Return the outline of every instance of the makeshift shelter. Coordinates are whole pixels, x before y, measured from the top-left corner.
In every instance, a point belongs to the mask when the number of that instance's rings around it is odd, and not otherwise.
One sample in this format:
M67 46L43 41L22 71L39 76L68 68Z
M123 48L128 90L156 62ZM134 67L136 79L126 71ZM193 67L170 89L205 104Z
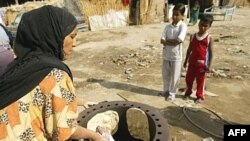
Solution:
M26 12L31 10L34 9L38 8L45 5L52 5L60 7L62 7L62 3L59 3L59 0L52 0L48 1L41 1L27 2L23 3L25 4L17 5L11 5L7 7L5 7L5 13L4 18L6 26L7 25L11 24L15 19L15 18L18 14L18 13L22 12Z
M134 25L143 24L151 23L155 21L155 19L163 18L164 12L163 14L164 4L164 0L130 0L130 6L129 4L130 14L129 18L130 20L130 25Z
M165 1L163 0L140 0L140 19L139 17L140 24L152 23L153 22L157 19L161 19L163 20L164 13Z
M105 28L120 27L116 24L121 24L120 26L133 25L144 24L153 22L155 19L159 18L163 18L164 0L81 0L85 17L85 21L87 21L90 26L91 31L92 30L96 30L92 28L94 28L94 24L96 24L96 26L103 26L104 30ZM115 23L109 23L111 22L115 22ZM117 23L119 21L121 23ZM110 16L112 15L113 17Z
M18 13L23 13L31 10L34 9L38 8L45 5L53 5L59 7L63 7L69 10L74 16L79 17L81 16L82 17L83 10L81 9L82 7L80 0L45 0L41 1L29 1L22 4L16 4L10 5L6 7L4 7L4 12L5 10L4 16L3 14L5 21L6 25L8 25L12 23L15 19Z
M85 18L85 22L89 25L89 29L93 31L98 30L107 29L112 28L125 26L127 25L128 11L128 6L126 6L121 2L123 1L113 0L81 0L82 8L84 13L83 14Z

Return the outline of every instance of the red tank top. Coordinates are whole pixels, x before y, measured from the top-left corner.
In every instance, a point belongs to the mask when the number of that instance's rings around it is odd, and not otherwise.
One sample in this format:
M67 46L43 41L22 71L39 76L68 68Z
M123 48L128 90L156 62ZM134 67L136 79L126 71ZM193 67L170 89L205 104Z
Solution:
M209 35L208 33L206 34L202 37L197 37L197 33L196 32L193 36L193 37L191 41L191 53L189 59L189 63L190 65L201 66L206 66L208 63L208 57L209 53L208 51L209 39Z

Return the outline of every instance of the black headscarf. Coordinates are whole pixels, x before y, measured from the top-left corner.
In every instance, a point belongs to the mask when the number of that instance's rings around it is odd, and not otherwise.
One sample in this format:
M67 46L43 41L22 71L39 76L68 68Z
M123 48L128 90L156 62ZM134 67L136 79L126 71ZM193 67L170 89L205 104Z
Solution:
M43 6L43 7L24 13L18 27L14 48L17 58L11 63L6 71L0 78L0 109L2 109L23 96L29 92L37 86L53 68L57 68L63 70L68 73L72 80L72 74L70 70L67 65L62 62L63 58L63 41L65 37L73 31L76 26L77 22L75 18L72 14L67 11L63 9L51 6Z

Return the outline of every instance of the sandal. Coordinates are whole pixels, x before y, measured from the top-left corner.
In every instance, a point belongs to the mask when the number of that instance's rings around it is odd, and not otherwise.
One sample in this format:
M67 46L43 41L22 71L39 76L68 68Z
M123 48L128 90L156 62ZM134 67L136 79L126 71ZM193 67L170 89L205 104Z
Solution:
M194 102L197 104L203 103L201 102L204 101L200 98L197 98L197 100L196 98Z
M158 96L167 97L169 96L169 92L162 92L158 93Z

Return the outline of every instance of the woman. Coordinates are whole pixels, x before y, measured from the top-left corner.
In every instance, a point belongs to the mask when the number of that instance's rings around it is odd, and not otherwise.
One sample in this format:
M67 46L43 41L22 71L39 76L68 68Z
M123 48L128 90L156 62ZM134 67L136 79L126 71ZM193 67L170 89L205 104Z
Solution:
M24 14L18 27L14 50L17 57L10 65L5 73L0 77L0 130L1 128L0 140L8 140L12 141L17 140L56 140L79 139L87 138L96 141L103 140L101 135L97 133L77 125L77 103L74 88L72 82L73 77L71 72L67 65L61 62L69 57L76 38L77 33L76 26L77 22L74 16L65 10L51 6L44 6L44 7L33 10Z

